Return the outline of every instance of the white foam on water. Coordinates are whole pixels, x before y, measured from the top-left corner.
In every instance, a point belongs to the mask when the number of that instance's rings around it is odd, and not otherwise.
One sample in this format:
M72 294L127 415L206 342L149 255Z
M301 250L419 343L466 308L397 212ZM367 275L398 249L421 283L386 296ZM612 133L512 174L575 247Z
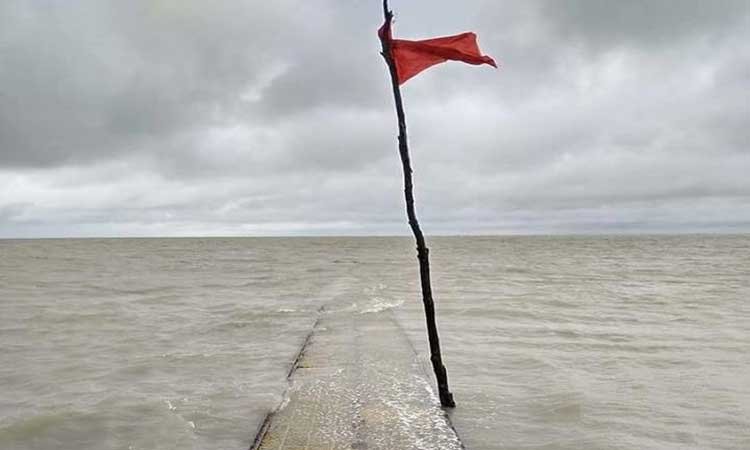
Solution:
M390 309L398 308L404 304L404 299L387 301L386 299L376 298L374 300L374 304L360 311L361 314L374 313L378 313Z

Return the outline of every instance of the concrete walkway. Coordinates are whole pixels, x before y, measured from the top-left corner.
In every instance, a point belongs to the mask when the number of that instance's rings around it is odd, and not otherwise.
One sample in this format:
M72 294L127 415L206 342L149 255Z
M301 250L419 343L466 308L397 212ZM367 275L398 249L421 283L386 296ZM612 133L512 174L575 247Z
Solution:
M389 450L457 450L463 448L439 403L409 341L390 310L367 313L352 311L322 313L290 374L290 385L285 402L278 411L269 416L252 448L260 450L378 449Z

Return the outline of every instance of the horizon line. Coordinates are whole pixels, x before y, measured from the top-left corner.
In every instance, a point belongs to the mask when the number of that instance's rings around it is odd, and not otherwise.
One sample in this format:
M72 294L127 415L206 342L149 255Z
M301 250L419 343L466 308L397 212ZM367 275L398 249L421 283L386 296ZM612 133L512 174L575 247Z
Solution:
M175 235L107 235L73 236L0 237L0 241L37 240L83 240L146 239L228 239L232 238L263 239L311 239L362 238L402 238L413 239L412 235L407 233L399 234L372 234L281 234L277 235L269 234L255 234L241 235L237 234ZM560 237L631 237L638 236L642 237L655 236L739 236L750 235L750 231L729 231L713 230L711 231L649 231L585 232L509 233L452 233L424 234L428 238L458 238L467 237L471 238L494 237L512 238L517 237L521 238Z

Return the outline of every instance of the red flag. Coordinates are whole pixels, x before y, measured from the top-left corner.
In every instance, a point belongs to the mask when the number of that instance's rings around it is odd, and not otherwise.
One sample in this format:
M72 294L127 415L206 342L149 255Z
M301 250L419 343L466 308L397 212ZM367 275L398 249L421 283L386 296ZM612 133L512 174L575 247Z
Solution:
M495 61L489 56L482 55L478 47L476 34L471 32L462 33L457 35L417 41L393 39L389 20L378 31L379 37L389 44L391 54L397 70L399 85L403 83L424 70L434 65L450 60L460 61L474 65L487 64L497 68Z

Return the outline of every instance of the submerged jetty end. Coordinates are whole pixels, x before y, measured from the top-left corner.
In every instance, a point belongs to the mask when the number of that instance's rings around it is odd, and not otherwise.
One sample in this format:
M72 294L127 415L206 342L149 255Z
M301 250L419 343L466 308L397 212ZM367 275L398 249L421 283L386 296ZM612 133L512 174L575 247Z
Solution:
M292 368L286 397L279 409L267 417L250 450L333 450L340 449L403 450L424 449L458 450L464 448L440 403L411 344L390 310L371 313L349 312L325 312L315 324Z

